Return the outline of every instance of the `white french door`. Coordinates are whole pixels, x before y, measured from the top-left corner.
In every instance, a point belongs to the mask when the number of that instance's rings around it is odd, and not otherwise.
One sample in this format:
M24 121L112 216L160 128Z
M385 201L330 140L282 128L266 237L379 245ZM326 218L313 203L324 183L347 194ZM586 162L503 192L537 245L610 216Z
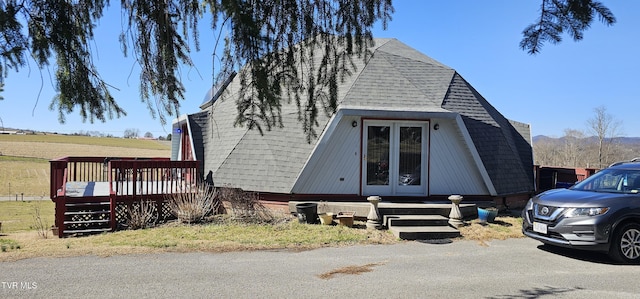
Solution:
M363 123L364 127L363 138L363 163L362 189L365 196L371 195L410 196L427 194L427 186L426 182L427 172L427 145L429 122L425 121L391 121L365 120Z

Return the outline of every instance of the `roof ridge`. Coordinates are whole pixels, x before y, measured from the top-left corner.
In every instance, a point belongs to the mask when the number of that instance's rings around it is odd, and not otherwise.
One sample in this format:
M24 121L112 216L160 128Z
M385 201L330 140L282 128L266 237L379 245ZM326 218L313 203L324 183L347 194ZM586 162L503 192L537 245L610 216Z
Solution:
M365 61L363 66L361 70L360 70L355 78L354 77L353 83L350 84L349 88L345 91L344 96L339 102L337 106L338 106L343 103L345 99L347 99L352 90L369 64L370 62L374 57L377 51L384 45L396 39L386 39L380 46L376 45L376 46L371 56ZM374 39L374 43L375 41L379 41L382 39Z
M455 72L455 69L440 62L430 57L425 55L425 57L427 57L437 63L431 65L435 66L433 67L438 67L443 69L454 70ZM390 52L384 51L383 52L389 55L403 58L423 63L427 63L427 62L409 57Z

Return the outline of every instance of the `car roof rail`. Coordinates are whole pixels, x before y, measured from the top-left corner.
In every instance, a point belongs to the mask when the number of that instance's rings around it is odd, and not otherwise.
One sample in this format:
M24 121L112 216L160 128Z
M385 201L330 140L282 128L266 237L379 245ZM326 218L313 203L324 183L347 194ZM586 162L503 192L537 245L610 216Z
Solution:
M640 157L637 157L627 161L620 161L612 163L612 164L608 166L611 167L623 164L628 163L640 162Z

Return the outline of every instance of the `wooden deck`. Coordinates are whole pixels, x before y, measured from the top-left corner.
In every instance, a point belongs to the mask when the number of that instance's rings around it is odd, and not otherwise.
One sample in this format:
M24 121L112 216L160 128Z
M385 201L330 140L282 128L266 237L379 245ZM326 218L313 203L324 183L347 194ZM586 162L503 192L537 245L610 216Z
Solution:
M103 157L66 157L50 161L51 172L50 189L50 197L56 204L55 226L58 227L58 237L112 231L126 225L129 210L139 206L141 201L151 202L159 220L165 220L172 217L165 201L168 194L183 193L202 178L197 161L171 161L167 158L125 158Z

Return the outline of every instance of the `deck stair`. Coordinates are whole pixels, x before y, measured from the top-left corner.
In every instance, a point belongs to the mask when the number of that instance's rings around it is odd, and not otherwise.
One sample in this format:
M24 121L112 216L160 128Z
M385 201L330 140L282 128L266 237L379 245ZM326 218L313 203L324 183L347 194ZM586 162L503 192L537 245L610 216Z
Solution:
M110 224L111 215L110 208L110 204L108 200L92 201L77 201L65 203L64 222L63 236L94 234L111 231Z

